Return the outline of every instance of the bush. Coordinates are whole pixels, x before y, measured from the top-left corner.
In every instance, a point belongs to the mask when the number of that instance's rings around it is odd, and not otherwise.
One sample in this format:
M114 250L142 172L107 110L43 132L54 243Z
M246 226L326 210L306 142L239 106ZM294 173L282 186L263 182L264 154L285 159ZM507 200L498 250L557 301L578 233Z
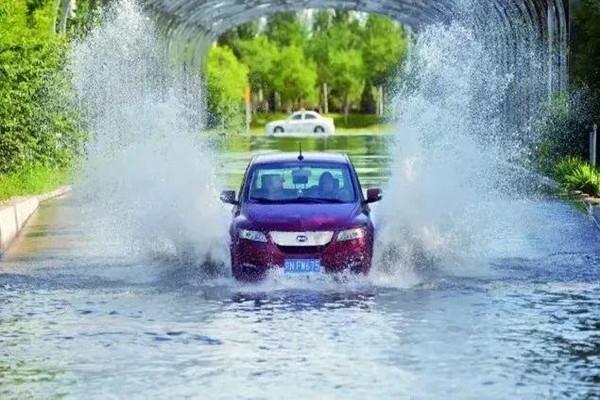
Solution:
M0 201L2 201L17 196L43 193L54 189L59 186L64 184L69 181L70 175L68 169L60 169L41 167L35 167L33 168L27 168L15 173L7 175L0 175Z
M600 195L600 172L589 164L579 159L570 157L562 160L557 165L555 169L555 174L561 185L566 191L580 191L586 194L597 197Z
M563 181L584 163L581 159L574 157L567 157L562 160L556 165L555 170L555 175L559 181Z
M566 157L585 157L588 151L588 134L591 129L592 101L591 94L584 90L569 95L562 93L558 94L545 104L537 129L540 134L540 139L536 142L537 147L535 153L538 168L547 173L551 173L554 166Z
M85 135L82 129L76 109L74 96L66 66L68 44L64 37L54 34L52 29L54 6L52 1L46 0L26 4L19 0L7 0L0 8L0 174L13 174L21 170L38 166L53 168L63 168L71 164L74 158L79 155Z
M210 50L207 63L207 76L208 112L208 125L212 128L219 127L225 129L239 130L242 126L244 121L243 116L243 105L244 93L249 84L248 81L248 70L246 66L238 61L230 48L226 47L215 47Z

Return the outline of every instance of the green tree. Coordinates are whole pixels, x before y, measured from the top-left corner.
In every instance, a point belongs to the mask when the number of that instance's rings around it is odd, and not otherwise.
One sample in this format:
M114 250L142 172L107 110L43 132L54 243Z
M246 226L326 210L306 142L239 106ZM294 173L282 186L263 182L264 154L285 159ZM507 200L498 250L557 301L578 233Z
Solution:
M344 117L345 122L348 123L348 116L352 102L359 99L364 85L364 64L359 50L335 50L330 55L330 60L331 80L333 88L339 95L342 101Z
M397 68L405 52L405 33L399 25L382 16L370 16L366 18L353 12L324 9L313 14L311 27L306 24L298 13L280 13L269 17L262 29L257 25L248 25L245 36L239 32L239 28L219 39L219 43L226 44L232 48L237 58L248 67L250 86L259 99L270 97L273 104L277 104L274 94L278 93L287 109L305 102L317 101L320 93L322 107L327 113L329 103L345 111L346 116L353 105L363 105L360 99L365 99L366 109L374 109L373 85L383 88ZM361 96L364 92L369 96Z
M236 56L236 57L241 58L240 45L243 42L249 42L256 38L259 33L259 21L253 21L237 26L237 27L226 32L218 38L218 42L219 46L227 46L231 48Z
M388 18L373 14L368 17L364 30L364 36L363 57L365 64L365 70L366 74L365 78L368 87L373 86L378 87L378 113L382 114L383 104L383 88L386 83L399 69L406 53L405 31L399 26Z
M278 13L268 18L265 28L265 33L270 40L281 47L294 46L303 47L308 39L308 31L305 26L301 23L297 13L291 12L287 13Z
M67 43L64 37L55 34L56 6L54 0L4 0L0 6L0 174L14 173L20 170L40 166L51 168L66 168L80 152L85 135L81 128L80 120L76 111L74 95L66 66Z
M320 9L314 14L312 27L312 31L313 35L320 33L326 33L330 28L332 24L332 20L334 15L333 11L329 9Z
M323 110L328 113L331 89L331 97L338 95L338 103L342 104L342 108L348 108L350 103L356 100L354 96L354 90L344 90L338 83L344 80L334 76L341 67L339 63L333 68L332 63L344 57L341 53L350 52L355 56L361 51L363 46L362 29L357 19L352 17L351 13L347 11L337 11L323 10L316 14L313 23L313 34L307 47L308 53L317 66L318 84L321 90ZM361 87L364 80L363 75L354 77ZM363 58L361 53L358 58ZM357 63L362 63L362 60Z
M67 33L73 36L79 36L87 34L92 29L101 23L101 13L102 9L107 7L114 3L118 0L69 0L77 6L75 11L66 22L67 22Z
M600 0L582 0L575 10L574 20L574 24L577 35L575 44L572 50L572 57L573 69L575 73L574 82L577 86L586 88L589 92L593 106L594 111L588 117L588 121L593 120L598 121L600 118Z
M273 85L289 113L294 105L304 106L305 101L313 102L316 96L315 90L315 86L317 78L316 73L316 68L312 61L306 59L303 49L296 46L289 46L282 49L280 53L279 58L273 66L271 73L273 81Z
M328 86L330 79L329 58L329 54L331 46L331 42L329 36L329 31L332 25L332 21L333 13L329 10L320 10L315 14L312 29L312 35L307 46L307 54L312 59L316 66L317 70L317 83L320 89L322 110L328 114L329 90Z
M225 129L232 129L241 127L243 122L241 113L244 93L248 85L248 68L243 64L239 62L229 47L219 46L211 49L209 53L206 69L206 86L208 99L209 123L210 126L220 126Z
M279 58L280 60L279 50L275 44L269 40L266 36L262 34L251 40L242 40L237 43L240 55L240 60L249 68L249 80L253 93L257 93L260 101L263 102L266 96L270 96L274 90L272 82L272 71L276 65L280 69Z
M363 42L361 28L357 20L347 11L336 11L330 27L327 33L327 42L320 45L326 46L327 57L323 60L328 64L322 67L325 72L323 76L328 82L331 87L331 94L336 97L344 114L344 118L346 122L352 104L358 102L364 85L364 66L362 50Z

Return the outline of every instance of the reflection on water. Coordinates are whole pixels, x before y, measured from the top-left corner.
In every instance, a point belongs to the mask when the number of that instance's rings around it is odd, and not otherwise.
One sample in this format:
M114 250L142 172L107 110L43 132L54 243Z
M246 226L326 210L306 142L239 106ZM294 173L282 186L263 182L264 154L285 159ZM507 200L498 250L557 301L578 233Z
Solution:
M239 136L228 137L218 145L221 156L220 161L221 171L228 186L237 189L241 182L241 175L253 155L277 151L288 152L298 152L300 142L304 152L342 152L347 154L355 165L363 186L377 185L382 183L389 174L390 155L387 150L392 137L384 134L354 134L348 135L336 134L322 137L305 136L305 137Z

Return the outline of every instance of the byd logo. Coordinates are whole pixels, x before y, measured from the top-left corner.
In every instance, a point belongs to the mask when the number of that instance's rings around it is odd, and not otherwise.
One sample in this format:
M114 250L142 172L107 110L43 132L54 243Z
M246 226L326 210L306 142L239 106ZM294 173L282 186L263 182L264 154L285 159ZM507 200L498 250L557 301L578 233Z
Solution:
M298 235L296 238L297 242L301 243L305 243L308 239L308 237L304 235Z

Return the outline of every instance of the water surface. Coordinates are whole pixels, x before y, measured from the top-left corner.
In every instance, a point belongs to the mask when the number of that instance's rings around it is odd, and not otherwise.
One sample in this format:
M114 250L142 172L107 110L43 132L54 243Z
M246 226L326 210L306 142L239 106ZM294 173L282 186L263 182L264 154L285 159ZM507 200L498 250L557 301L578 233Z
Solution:
M410 283L399 277L376 274L365 278L292 281L273 279L259 285L241 285L225 274L207 277L201 266L185 265L168 256L132 260L87 251L82 228L76 221L59 219L78 206L73 197L46 202L0 265L0 395L1 399L44 398L212 398L217 399L340 398L489 399L528 398L596 399L600 397L600 239L592 221L571 206L553 199L500 202L495 207L511 209L511 215L489 225L509 226L526 217L537 228L520 235L507 228L490 247L498 252L492 260L473 259L459 268L442 263ZM364 182L383 183L389 171L385 136L342 136L320 141L307 141L306 149L325 150L348 149ZM295 140L246 137L227 143L220 158L229 181L239 180L249 156L272 148L294 150Z

